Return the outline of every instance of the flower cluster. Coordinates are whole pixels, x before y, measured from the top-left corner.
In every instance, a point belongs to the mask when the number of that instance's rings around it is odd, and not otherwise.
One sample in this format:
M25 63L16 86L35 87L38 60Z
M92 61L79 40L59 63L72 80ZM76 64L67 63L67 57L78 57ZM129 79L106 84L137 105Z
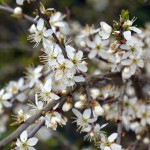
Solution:
M135 22L135 18L134 18L131 20L129 20L129 16L128 11L123 10L121 13L120 18L120 22L116 22L115 20L112 31L112 27L107 24L102 22L101 24L101 28L100 33L99 33L101 37L106 37L103 39L107 39L110 35L111 33L115 35L116 39L110 46L108 52L107 50L108 55L104 58L106 59L110 62L112 63L112 70L113 72L118 71L116 72L121 71L123 79L127 79L131 78L131 76L135 74L137 70L144 67L144 63L142 58L143 56L143 51L142 46L143 48L143 42L138 38L131 35L131 31L138 34L139 35L142 33L141 30L134 26L133 25L134 20Z
M94 25L90 26L82 27L78 22L72 21L68 24L65 20L66 15L51 8L46 9L42 3L34 2L37 6L37 16L35 16L34 22L29 29L30 34L27 39L35 43L34 47L41 46L41 51L40 60L43 64L36 67L31 66L26 68L25 76L16 81L10 81L4 88L0 90L0 116L2 116L2 121L0 121L0 134L6 130L5 124L8 120L8 116L4 115L6 110L11 106L15 122L10 125L19 125L24 123L36 116L38 118L32 122L33 126L37 126L34 130L41 125L45 127L42 131L47 133L44 138L49 138L52 133L49 129L56 130L61 126L65 126L70 118L69 113L73 112L73 119L78 131L85 134L84 139L94 143L102 150L119 150L123 149L119 142L115 142L115 140L121 138L121 133L113 133L109 136L105 129L110 126L107 122L111 121L114 126L122 124L126 131L132 130L138 136L149 130L150 120L150 104L146 103L150 96L149 83L140 76L143 72L139 70L144 67L145 79L150 74L150 59L149 54L150 46L149 41L150 37L149 30L149 24L143 33L137 27L133 25L135 18L130 21L128 11L122 10L119 21L114 21L113 27L102 21L100 23L100 28L95 28ZM38 143L38 139L32 136L29 131L33 130L31 125L28 130L24 130L16 141L14 149L19 150L35 150L34 146ZM23 5L24 0L16 0L18 5ZM16 8L13 13L18 14L23 12ZM147 57L146 67L144 65L144 57ZM73 38L71 44L70 35ZM120 101L123 104L119 105ZM133 81L132 76L135 77ZM141 84L138 83L142 80ZM104 72L109 71L109 73Z

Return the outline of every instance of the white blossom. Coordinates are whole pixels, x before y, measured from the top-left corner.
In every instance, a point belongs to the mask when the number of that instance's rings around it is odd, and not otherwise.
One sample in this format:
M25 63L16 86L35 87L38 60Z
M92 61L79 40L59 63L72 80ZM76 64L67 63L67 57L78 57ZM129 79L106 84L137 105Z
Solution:
M39 95L40 99L41 100L47 102L49 102L53 100L58 100L60 97L52 92L51 93L52 87L52 83L51 79L48 79L45 83L45 84L40 86L40 91L38 95Z
M91 109L88 109L84 110L83 115L80 113L81 112L76 109L74 107L72 110L76 117L74 122L76 122L78 127L80 128L77 128L82 130L80 131L84 131L85 128L87 131L87 128L91 128L90 122L91 123L92 123L96 121L97 119L97 117L93 118L91 118Z
M35 44L36 42L35 47L38 46L42 39L43 41L44 38L48 38L51 34L52 35L53 32L52 29L46 29L44 26L44 20L40 18L37 23L37 25L36 27L34 23L29 30L31 34L31 35L28 36L28 40L31 40L31 42L35 42Z
M16 148L14 149L19 150L32 150L30 149L35 150L37 150L32 146L35 146L37 144L38 140L37 138L33 137L28 139L28 135L26 130L22 132L20 136L20 139L17 139L16 146Z
M100 22L100 26L101 26L99 33L100 37L103 39L108 39L112 31L112 27L108 25L108 24L104 22Z
M114 142L118 135L116 134L118 133L114 133L112 134L108 137L108 138L104 136L101 138L101 142L100 147L101 150L121 150L122 148L122 147Z
M13 106L12 105L12 103L8 101L12 96L12 94L10 93L5 93L5 91L6 90L2 89L0 91L0 109L2 109L2 106L9 107Z
M91 143L92 140L96 142L96 141L101 139L101 137L105 135L105 132L100 130L105 127L106 125L107 127L107 122L105 125L104 123L101 127L99 124L94 125L93 129L91 126L91 128L87 128L87 130L84 129L84 132L88 132L88 133L84 138L85 140L89 140Z
M106 59L107 59L107 55L108 56L106 51L107 47L106 47L108 43L108 41L102 41L99 35L96 35L93 41L87 41L87 44L89 48L91 48L90 52L88 56L91 60L92 59L96 57L98 54L98 56L103 58Z
M39 78L43 75L42 74L41 72L43 68L43 66L39 66L35 68L31 66L27 68L26 77L28 84L28 85L30 88L34 86L35 84L39 84L40 82Z
M66 49L68 57L73 63L77 70L79 70L83 72L87 72L87 66L83 64L82 59L83 56L83 52L81 51L76 52L74 48L70 46L66 46Z
M55 111L50 111L46 113L45 118L45 124L47 127L48 128L53 128L51 129L56 130L58 125L66 125L67 120L64 118L62 116L59 112Z

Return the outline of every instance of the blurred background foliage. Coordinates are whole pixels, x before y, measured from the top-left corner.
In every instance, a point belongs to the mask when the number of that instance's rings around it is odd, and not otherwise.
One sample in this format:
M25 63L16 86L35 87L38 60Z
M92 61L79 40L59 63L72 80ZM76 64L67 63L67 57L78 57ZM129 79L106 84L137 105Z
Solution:
M33 44L29 43L27 40L28 30L31 24L31 23L25 20L13 18L9 13L0 10L0 70L0 87L4 86L9 80L13 80L18 78L18 76L23 76L24 68L31 64L35 65L40 63L38 56L40 52L40 48L33 48ZM125 9L129 10L131 17L135 16L138 18L136 22L137 25L143 27L145 23L150 21L150 0L42 0L43 4L47 7L53 7L57 10L66 13L69 9L71 19L78 20L83 26L87 24L95 24L96 28L99 27L99 21L105 21L112 26L113 20L118 20L121 9ZM90 144L83 141L83 135L78 136L75 125L71 126L71 122L64 128L58 128L62 134L62 140L63 138L69 139L69 142L78 145L79 149ZM58 139L57 134L52 138L44 144L44 150L53 149L60 149L63 145L63 149L67 150L68 149L65 145L67 141L61 140L60 135ZM23 11L29 15L34 16L32 13L34 10L34 8L26 3L23 7ZM14 0L3 0L9 5L14 8L17 6ZM38 144L38 149L43 149L43 145ZM13 130L12 128L5 134L9 134ZM109 130L110 134L111 132L110 128ZM127 140L132 140L128 138ZM6 147L5 149L10 149ZM7 135L3 135L3 137Z

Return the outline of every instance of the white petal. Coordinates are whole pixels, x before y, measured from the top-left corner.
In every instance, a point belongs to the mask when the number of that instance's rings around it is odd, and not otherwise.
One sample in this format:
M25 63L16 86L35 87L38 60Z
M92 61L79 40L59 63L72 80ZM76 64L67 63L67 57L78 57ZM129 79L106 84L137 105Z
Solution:
M111 148L107 146L105 146L104 150L111 150Z
M36 145L38 141L38 139L34 137L27 140L27 145L32 146Z
M89 119L91 115L91 109L86 109L83 114L83 116L85 119Z
M37 23L37 28L40 32L43 28L44 26L44 20L40 18Z
M86 66L81 63L80 62L77 66L79 70L83 72L87 72L88 68L87 70L87 66Z
M66 46L66 49L68 58L73 59L75 51L75 49L71 46L67 45L69 46Z
M32 33L36 32L37 29L36 28L35 24L34 24L30 27L29 32Z
M132 75L135 74L137 66L135 65L137 64L132 64L130 67L131 72L130 72Z
M73 64L70 60L66 59L65 62L67 68L72 68L73 66Z
M2 99L7 100L11 98L12 96L12 94L10 93L5 93L2 97Z
M98 54L104 59L108 59L109 58L109 54L104 50L100 50Z
M136 27L130 27L131 30L139 34L143 33L142 32L141 30Z
M144 67L144 63L143 60L139 60L137 63L138 66L142 68Z
M93 122L97 121L97 117L93 117L95 118L88 119L89 124L90 123L95 123Z
M91 59L95 58L97 54L97 50L93 50L89 53L88 57Z
M103 31L100 31L99 34L101 38L101 39L105 40L109 38L110 34L107 33Z
M53 31L52 29L48 29L48 30L43 31L43 35L46 37L50 37L48 36L52 35Z
M5 90L3 89L1 89L0 92L0 96L2 96L3 95Z
M85 78L82 76L74 76L75 83L76 82L85 82Z
M62 119L61 114L60 116L60 112L59 114L56 110L54 113L57 118Z
M27 132L26 130L22 132L20 136L21 141L25 143L27 140L27 135L28 137Z
M75 74L74 69L67 69L65 73L65 74L67 77L72 79L74 75Z
M112 27L105 22L100 22L100 24L103 29L104 30L108 33L111 33L112 31Z
M55 100L58 100L60 97L57 95L53 93L50 93L50 97Z
M21 145L21 141L18 139L17 138L16 145L19 147Z
M123 65L127 66L131 64L132 60L131 59L128 59L124 60L120 63Z
M117 138L118 134L116 133L111 134L108 138L108 141L111 142L112 142Z
M99 128L101 129L107 126L109 124L107 123L105 124L104 124Z
M131 38L131 31L125 31L123 34L125 39L128 40L132 39Z
M83 52L82 51L78 51L76 54L76 58L77 60L81 60L83 56Z
M97 34L95 37L95 41L98 46L101 42L100 36Z
M80 113L81 112L76 109L74 107L72 110L75 115L79 118L83 117L82 116L82 114Z
M33 147L28 147L28 150L37 150Z
M12 103L8 101L4 101L2 102L5 107L12 107Z
M44 104L43 103L42 101L39 101L37 104L38 109L41 110L42 109Z
M57 22L56 21L55 26L57 26L62 28L67 26L67 23L66 23L62 21L63 22Z
M16 0L16 3L19 5L23 5L24 0Z
M63 64L65 61L65 59L63 55L61 54L60 53L57 57L58 62L61 64Z
M108 24L104 22L100 22L101 27L100 30L99 35L100 35L102 39L108 39L112 31L112 27L108 25Z
M44 87L44 89L48 92L50 92L52 87L52 83L51 79L48 79L45 84Z
M123 148L121 146L115 143L112 143L114 144L110 144L112 145L110 146L112 150L121 150Z
M18 82L19 89L20 87L21 89L24 83L24 79L22 78L20 78Z
M36 67L34 71L36 72L34 73L38 73L42 71L43 67L44 66L39 66L37 67Z
M120 48L125 50L129 50L129 49L128 45L124 44L123 43L120 47Z
M92 128L91 125L89 125L82 130L84 132L90 132Z

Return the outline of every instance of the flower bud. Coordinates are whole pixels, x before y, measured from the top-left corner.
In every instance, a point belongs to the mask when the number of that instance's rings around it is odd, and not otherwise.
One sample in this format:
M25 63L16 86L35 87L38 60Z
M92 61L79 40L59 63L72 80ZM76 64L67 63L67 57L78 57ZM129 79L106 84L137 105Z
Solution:
M139 136L138 134L136 137L137 140L140 140L141 138L140 134Z
M149 144L150 142L149 138L147 137L146 136L143 140L144 145L145 144Z
M85 95L80 95L79 98L81 100L85 100Z
M81 101L76 102L74 106L76 108L80 109L84 107L85 105L85 101L81 100Z
M103 108L101 106L98 102L93 100L91 103L93 110L94 114L98 116L102 116L104 112Z
M63 111L65 112L69 111L72 107L72 104L69 102L65 102L62 108Z
M23 14L22 13L22 8L20 7L16 7L14 10L14 14L19 15Z
M96 105L93 110L96 115L98 116L102 116L104 112L103 108L99 105Z

